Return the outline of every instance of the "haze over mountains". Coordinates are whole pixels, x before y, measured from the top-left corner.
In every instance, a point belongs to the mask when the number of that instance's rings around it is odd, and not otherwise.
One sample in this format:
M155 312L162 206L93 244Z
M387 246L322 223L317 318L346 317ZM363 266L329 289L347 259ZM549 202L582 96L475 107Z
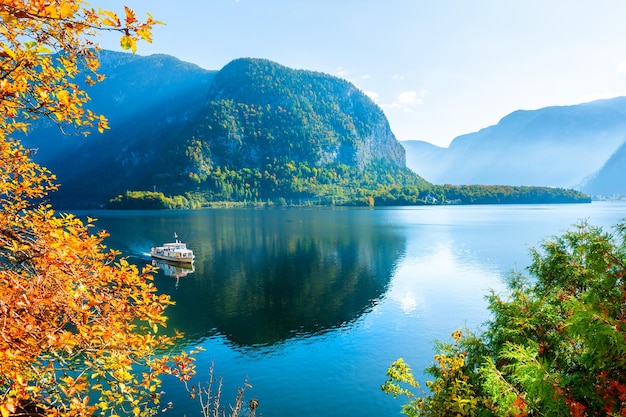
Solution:
M496 125L455 138L448 148L442 148L423 141L402 141L407 151L407 165L433 183L470 184L490 184L531 185L576 188L592 195L626 195L626 145L626 96L570 106L557 106L528 111L516 111L506 116Z
M87 90L92 98L89 108L108 117L111 130L85 138L63 135L54 124L41 122L23 140L26 146L37 149L36 160L56 173L62 188L52 197L58 205L73 207L96 206L127 190L161 191L169 195L200 195L204 201L274 200L280 197L344 199L373 195L372 191L387 195L395 187L422 187L408 192L413 200L435 192L430 184L484 184L569 187L578 185L591 194L626 194L623 184L626 125L626 97L580 105L513 112L497 125L455 139L448 149L417 141L398 142L382 110L366 95L349 82L327 74L291 69L269 60L244 58L232 61L219 71L210 71L165 55L142 56L105 51L100 55L106 80ZM396 188L391 198L405 201ZM440 199L447 192L440 188Z
M207 92L216 71L208 71L170 56L158 55L143 57L131 54L103 51L101 55L101 72L106 75L106 80L86 90L92 99L88 106L95 112L106 116L111 127L102 134L92 133L86 138L74 135L65 135L55 126L50 123L39 125L23 140L25 145L37 149L35 159L57 175L61 188L51 196L54 201L74 206L77 201L87 204L101 204L103 199L128 189L135 189L145 182L147 174L153 171L164 150L171 146L185 125L194 119L206 101Z

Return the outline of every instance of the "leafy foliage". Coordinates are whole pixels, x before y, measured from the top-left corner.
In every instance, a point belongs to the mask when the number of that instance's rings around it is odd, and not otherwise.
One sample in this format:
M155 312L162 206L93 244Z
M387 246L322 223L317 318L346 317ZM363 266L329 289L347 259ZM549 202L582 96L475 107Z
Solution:
M590 198L585 194L575 190L569 189L532 186L470 185L465 185L457 186L447 184L443 186L445 196L447 201L465 204L544 204L578 202L591 202Z
M86 84L92 85L103 77L96 73L99 65L93 43L89 38L98 30L118 31L121 35L121 44L124 49L135 50L138 38L151 42L151 28L156 22L150 17L144 22L138 21L133 10L126 7L123 18L108 10L95 10L76 0L57 2L34 2L23 0L11 0L0 3L0 13L3 23L0 27L0 112L3 116L3 128L5 136L16 130L25 130L28 122L40 116L52 117L61 127L75 126L81 128L96 126L101 131L107 127L106 119L82 108L90 97L73 80L83 70Z
M188 199L183 196L167 197L161 192L127 191L124 195L120 195L109 201L108 208L115 209L176 209L191 208L192 205Z
M185 381L194 373L193 360L184 354L172 357L160 355L173 347L177 337L159 336L158 329L166 324L164 310L171 302L167 295L158 295L153 284L150 265L140 270L103 244L106 233L89 234L94 218L85 223L71 215L57 213L42 200L56 188L54 175L31 160L32 153L9 136L17 131L27 131L29 122L40 117L47 117L64 129L75 127L80 130L97 126L99 130L106 128L106 119L82 108L89 96L72 81L84 69L89 84L100 79L96 72L98 62L90 38L100 29L120 32L123 47L134 50L138 39L150 40L150 30L155 21L138 22L132 9L125 8L125 16L121 19L113 12L88 8L84 2L69 0L59 2L10 0L0 3L0 135L0 318L0 413L3 417L25 413L56 415L149 415L157 401L161 375L172 374Z
M481 396L477 382L470 371L471 365L467 360L467 350L479 341L471 334L464 340L462 331L455 331L452 335L454 343L439 343L437 348L438 352L435 356L435 363L425 371L436 379L426 382L431 395L423 391L419 383L415 380L409 367L401 358L392 363L387 373L388 379L382 386L383 391L394 396L403 395L409 400L402 408L402 413L410 417L427 416L474 416L483 414L491 405L491 401ZM419 390L419 395L412 392L411 388Z
M428 383L432 393L419 397L409 395L409 402L404 409L407 415L441 415L442 406L450 410L458 404L478 404L475 408L455 409L456 415L495 415L499 416L548 415L590 416L595 415L624 416L626 410L626 224L617 224L614 235L582 222L572 229L543 243L540 250L532 249L533 262L528 269L535 279L531 280L518 274L512 275L509 281L509 293L505 295L490 294L488 305L494 316L481 335L461 337L458 333L454 335L455 345L439 345L435 366L426 371L437 379ZM411 372L395 373L398 366L395 362L389 372L390 379L382 388L387 392L396 395L400 383L412 378ZM458 359L455 372L449 372L449 362Z

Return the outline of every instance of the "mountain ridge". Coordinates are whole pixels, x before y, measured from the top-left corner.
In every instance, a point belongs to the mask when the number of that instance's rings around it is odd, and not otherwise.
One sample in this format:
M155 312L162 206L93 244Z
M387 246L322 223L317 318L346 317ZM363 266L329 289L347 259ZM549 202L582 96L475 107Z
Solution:
M626 140L626 96L567 106L552 106L534 110L519 110L506 115L498 123L475 132L459 136L453 140L447 148L430 148L420 141L404 141L409 167L420 172L427 180L437 183L468 184L505 184L562 187L579 187L584 178L590 177L604 165ZM595 195L593 188L584 188Z
M626 196L626 183L624 180L626 172L626 143L624 143L618 149L600 169L575 187L576 188L586 193L603 198L622 198Z
M166 55L141 56L105 51L101 55L101 70L106 80L87 90L92 98L88 108L107 116L111 129L85 139L64 137L53 125L40 124L23 140L26 146L39 149L35 159L56 173L62 188L50 198L62 206L97 206L127 190L147 190L163 192L169 195L193 195L201 204L215 200L266 201L284 197L303 199L320 198L330 201L341 201L354 198L372 183L405 185L425 183L420 177L405 167L405 150L396 139L382 110L351 83L326 74L303 70L294 70L265 59L243 58L233 60L218 71L209 71Z

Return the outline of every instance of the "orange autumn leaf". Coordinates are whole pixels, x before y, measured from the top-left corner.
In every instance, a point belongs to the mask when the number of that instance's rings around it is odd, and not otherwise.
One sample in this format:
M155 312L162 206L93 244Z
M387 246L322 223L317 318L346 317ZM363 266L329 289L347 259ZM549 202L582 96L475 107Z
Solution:
M135 14L133 10L126 6L125 7L126 21L126 25L130 26L137 22L137 20Z

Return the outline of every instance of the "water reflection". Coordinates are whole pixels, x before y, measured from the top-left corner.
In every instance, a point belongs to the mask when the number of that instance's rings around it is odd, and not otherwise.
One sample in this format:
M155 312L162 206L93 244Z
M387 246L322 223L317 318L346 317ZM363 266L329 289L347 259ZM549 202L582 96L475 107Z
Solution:
M175 278L175 287L178 288L179 280L194 272L195 269L193 264L185 263L174 263L161 260L155 260L153 259L151 263L161 271L164 276Z
M502 290L502 278L512 269L523 271L529 260L527 248L549 235L557 234L582 217L606 228L626 214L626 204L519 206L454 206L336 210L216 210L196 212L90 212L91 217L100 217L98 225L112 232L107 243L140 263L150 263L149 248L169 239L175 231L196 253L195 271L178 280L160 273L155 279L158 289L171 295L178 304L168 309L169 327L186 331L189 344L200 344L207 350L197 356L201 382L214 359L218 373L225 376L224 398L233 398L246 376L254 387L249 393L261 400L262 414L276 416L398 416L399 403L379 391L389 363L403 356L418 375L433 362L432 340L448 340L451 332L461 326L475 328L489 318L484 297L489 289ZM166 380L164 390L176 406L175 415L193 415L199 410L177 381Z
M404 234L381 228L371 221L368 211L345 210L217 210L163 217L153 216L141 217L134 221L122 220L125 226L110 232L119 240L122 233L127 244L131 244L135 236L160 241L149 236L168 236L176 229L195 254L194 272L183 279L170 280L171 270L163 268L156 281L158 289L171 295L176 305L168 309L169 326L184 332L189 342L218 333L223 335L236 346L272 345L294 337L303 337L346 325L370 310L385 292L397 261L404 254L406 244ZM108 228L115 227L115 218L102 219Z

